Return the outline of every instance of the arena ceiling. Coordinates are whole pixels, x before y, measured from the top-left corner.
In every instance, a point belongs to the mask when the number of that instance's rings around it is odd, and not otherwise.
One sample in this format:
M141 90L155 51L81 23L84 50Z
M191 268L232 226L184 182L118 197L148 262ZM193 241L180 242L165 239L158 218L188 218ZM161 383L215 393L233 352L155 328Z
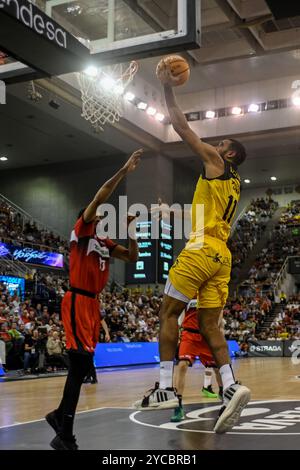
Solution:
M276 19L265 0L202 0L202 47L198 50L190 51L184 54L190 63L192 71L189 83L183 87L178 89L178 93L193 93L214 88L298 74L300 80L300 15ZM65 103L57 110L49 106L49 101L56 96L45 92L46 99L39 102L29 101L26 84L10 85L8 92L8 105L0 107L0 120L1 132L0 153L13 156L4 166L17 168L77 159L98 158L103 153L107 156L127 153L138 146L143 145L151 151L158 151L197 171L198 163L183 143L163 144L146 132L123 120L120 125L107 128L104 134L95 134L70 104ZM242 171L242 177L256 179L258 185L264 184L264 173L273 169L281 173L285 182L295 181L300 171L300 120L299 128L283 131L263 132L258 135L240 136L248 147L249 158ZM140 60L140 76L144 79L156 86L155 69L158 57Z

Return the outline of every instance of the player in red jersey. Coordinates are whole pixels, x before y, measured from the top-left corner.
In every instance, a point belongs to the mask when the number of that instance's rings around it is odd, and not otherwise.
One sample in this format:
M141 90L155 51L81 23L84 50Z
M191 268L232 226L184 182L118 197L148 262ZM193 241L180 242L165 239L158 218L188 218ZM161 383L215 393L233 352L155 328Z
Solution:
M175 370L174 382L177 393L179 404L174 410L171 420L173 422L177 422L184 419L184 413L182 405L182 396L184 391L186 374L189 367L193 367L192 366L198 356L205 368L204 383L202 390L203 397L212 398L218 398L218 395L213 392L212 387L212 369L214 370L219 388L219 397L222 397L223 390L222 385L222 381L214 360L213 356L209 347L202 335L200 334L197 313L197 299L192 299L189 303L186 308L180 316L178 322L181 328L181 332L178 353L178 364Z
M71 235L70 258L70 290L65 294L61 308L63 322L66 334L66 340L70 363L62 399L58 408L47 415L46 420L56 432L56 436L49 444L56 450L78 450L73 430L73 424L81 387L85 377L93 365L93 355L98 341L101 321L98 296L107 283L109 275L109 262L110 256L120 259L126 262L136 262L138 258L138 246L136 240L130 237L128 248L117 244L106 238L97 238L96 229L99 220L96 216L97 208L107 200L126 175L135 169L144 150L140 149L133 153L125 165L109 180L101 187L89 205L79 213L78 219ZM128 216L128 226L133 220L135 216Z

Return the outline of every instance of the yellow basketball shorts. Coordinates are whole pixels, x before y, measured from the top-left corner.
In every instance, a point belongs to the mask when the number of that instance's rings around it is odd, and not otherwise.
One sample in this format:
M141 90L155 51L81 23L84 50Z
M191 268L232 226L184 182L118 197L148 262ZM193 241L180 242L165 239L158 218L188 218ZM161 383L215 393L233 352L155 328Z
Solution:
M191 299L198 295L198 308L211 308L224 307L228 294L228 284L230 280L231 266L231 254L226 244L222 241L212 237L205 237L203 247L199 249L189 249L187 244L169 271L169 280L174 288L186 297Z

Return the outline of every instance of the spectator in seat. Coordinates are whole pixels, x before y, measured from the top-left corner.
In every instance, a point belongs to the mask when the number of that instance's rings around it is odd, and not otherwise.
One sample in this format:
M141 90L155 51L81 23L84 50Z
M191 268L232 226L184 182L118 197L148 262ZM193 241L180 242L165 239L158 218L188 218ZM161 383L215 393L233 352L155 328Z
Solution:
M11 336L8 331L8 328L6 324L2 324L0 330L0 340L2 340L5 344L5 346L6 358L10 352L13 348L13 344Z
M0 367L2 367L4 371L6 371L6 367L5 369L6 363L6 349L5 342L0 338Z
M248 353L249 347L247 343L246 342L242 342L240 346L240 350L235 352L235 356L238 357L248 357Z
M283 305L285 305L287 302L286 294L282 291L281 290L280 297L280 303Z
M4 313L4 307L0 306L0 325L5 324L7 321L7 319Z
M59 337L59 333L57 331L53 331L52 335L48 337L47 344L47 351L50 361L54 363L61 364L62 366L67 368L67 363L64 357L63 352L63 345Z
M12 338L13 346L14 349L17 354L21 353L22 347L23 347L24 339L25 339L21 332L17 329L17 323L15 322L13 322L11 326L11 328L8 332Z
M42 316L42 306L39 302L36 306L36 317L40 319Z
M153 295L153 290L149 284L146 290L146 294L148 297L152 297Z

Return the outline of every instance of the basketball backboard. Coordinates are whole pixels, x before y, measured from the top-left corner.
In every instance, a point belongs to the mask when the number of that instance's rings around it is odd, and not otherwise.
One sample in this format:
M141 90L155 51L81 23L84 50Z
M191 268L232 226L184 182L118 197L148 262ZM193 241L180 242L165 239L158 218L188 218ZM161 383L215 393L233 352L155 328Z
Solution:
M0 79L8 83L46 76L58 75L79 70L89 61L90 51L70 33L49 17L36 5L37 1L19 0L0 0Z
M83 43L91 52L94 61L103 64L109 64L158 55L175 51L197 48L200 42L200 30L201 0L70 0L37 0L36 5L43 9L45 13Z
M0 79L10 83L17 81L24 81L45 76L60 75L85 69L89 63L103 65L118 64L146 57L163 55L199 47L200 35L201 0L50 0L0 0L0 50L10 58L0 56Z
M5 80L9 79L13 77L17 80L18 76L22 76L26 73L27 80L29 80L32 73L32 77L36 77L35 70L22 63L6 54L0 51L0 80Z

